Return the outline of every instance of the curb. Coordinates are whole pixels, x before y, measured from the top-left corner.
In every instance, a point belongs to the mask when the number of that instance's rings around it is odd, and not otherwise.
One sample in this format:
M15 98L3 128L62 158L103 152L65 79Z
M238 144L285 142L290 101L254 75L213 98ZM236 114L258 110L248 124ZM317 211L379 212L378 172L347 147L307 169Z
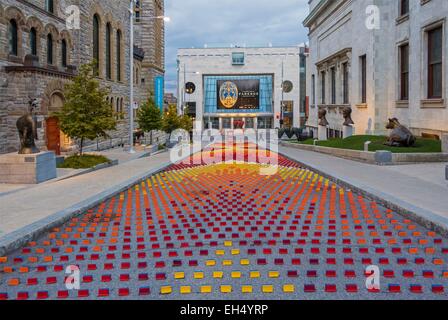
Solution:
M54 228L60 226L73 218L81 215L91 208L96 206L110 198L116 194L125 191L134 185L143 181L150 177L163 171L172 165L170 161L169 163L165 163L143 174L135 176L120 184L112 187L102 192L71 207L70 207L29 225L13 232L0 237L0 256L4 256L24 246L31 241L37 240L40 236Z
M392 196L383 193L366 186L360 186L346 179L342 179L334 176L312 166L304 163L285 154L279 151L278 153L290 160L300 164L303 168L308 169L326 178L342 187L353 191L392 210L407 219L409 219L430 230L435 232L448 239L448 219L435 214L425 209L417 207Z

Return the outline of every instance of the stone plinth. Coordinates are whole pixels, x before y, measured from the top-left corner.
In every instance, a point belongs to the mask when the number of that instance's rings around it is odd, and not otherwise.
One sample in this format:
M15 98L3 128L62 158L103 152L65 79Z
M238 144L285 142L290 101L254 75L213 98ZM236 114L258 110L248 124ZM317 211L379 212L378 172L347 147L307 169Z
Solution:
M353 136L353 127L351 126L343 126L343 137L344 139L349 137Z
M54 152L41 152L41 153L29 155L21 155L14 153L0 155L0 183L17 184L38 184L53 179L57 177L56 162L56 158Z
M448 134L442 134L442 152L444 153L448 153Z
M318 129L318 140L320 141L324 141L328 140L327 129L327 127L325 126L320 126L319 124Z

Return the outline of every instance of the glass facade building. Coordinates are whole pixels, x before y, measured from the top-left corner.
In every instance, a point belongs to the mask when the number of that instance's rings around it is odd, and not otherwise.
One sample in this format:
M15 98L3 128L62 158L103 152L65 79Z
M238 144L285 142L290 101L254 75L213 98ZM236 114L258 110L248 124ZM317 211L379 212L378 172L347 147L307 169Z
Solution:
M204 110L206 114L213 114L218 113L222 114L243 113L273 113L273 75L245 75L237 76L233 76L204 76ZM233 110L218 110L217 95L218 95L217 88L217 82L220 80L260 80L259 97L259 109L243 110L245 109Z

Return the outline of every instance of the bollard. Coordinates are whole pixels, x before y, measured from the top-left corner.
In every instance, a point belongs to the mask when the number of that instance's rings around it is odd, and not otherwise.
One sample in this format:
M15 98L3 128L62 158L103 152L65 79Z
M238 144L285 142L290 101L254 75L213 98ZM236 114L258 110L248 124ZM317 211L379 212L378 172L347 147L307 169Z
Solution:
M448 165L446 165L445 170L445 177L447 181L448 179Z
M369 146L371 143L371 141L366 141L364 144L364 151L367 152L369 151Z

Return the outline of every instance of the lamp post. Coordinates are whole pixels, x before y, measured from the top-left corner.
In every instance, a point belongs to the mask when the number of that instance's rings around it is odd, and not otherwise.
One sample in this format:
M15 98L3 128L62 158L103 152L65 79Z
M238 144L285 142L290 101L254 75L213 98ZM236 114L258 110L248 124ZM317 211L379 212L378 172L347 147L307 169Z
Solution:
M135 153L134 144L134 87L134 21L135 13L134 9L136 0L130 0L130 9L129 7L130 15L130 73L130 77L129 81L130 85L130 94L129 99L130 97L129 110L129 122L130 120L129 127L130 132L129 140L130 146L129 151L130 155ZM163 19L164 22L170 22L170 18L166 16L156 16L150 17L145 19Z

